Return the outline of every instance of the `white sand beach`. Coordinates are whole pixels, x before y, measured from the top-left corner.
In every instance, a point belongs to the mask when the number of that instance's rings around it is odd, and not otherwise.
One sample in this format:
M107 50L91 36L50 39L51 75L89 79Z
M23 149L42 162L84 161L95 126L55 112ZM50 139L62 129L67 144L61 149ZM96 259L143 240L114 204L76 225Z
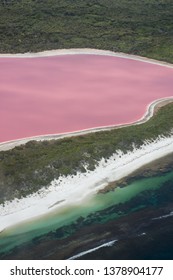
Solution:
M0 231L4 231L8 227L15 225L19 223L48 213L54 210L62 209L62 207L77 204L82 202L82 200L89 198L99 190L107 186L108 183L118 180L128 175L137 169L154 160L162 157L172 152L173 152L173 134L168 137L158 137L156 140L148 141L138 149L134 147L133 151L130 151L125 154L122 153L122 151L118 151L107 160L103 159L99 161L94 171L88 171L85 165L86 171L85 173L79 173L74 176L61 177L57 180L52 181L49 187L43 188L38 192L21 199L15 199L12 201L7 201L4 205L0 205Z
M86 173L79 173L74 176L61 177L57 180L53 180L49 186L43 188L36 193L33 194L21 199L15 199L12 201L6 201L4 205L0 205L0 232L4 231L6 228L48 213L56 209L61 209L65 206L79 203L88 198L99 190L107 186L108 183L121 179L146 164L173 152L173 133L168 137L159 137L155 140L151 141L147 141L138 149L134 146L134 150L123 154L122 151L118 151L107 160L103 159L99 161L94 171L88 171L85 165ZM156 107L163 102L171 102L173 99L169 97L157 100L148 105L146 112L142 118L133 123L124 124L116 126L103 127L95 128L63 134L53 135L46 135L0 143L0 151L4 151L28 142L32 140L41 141L74 136L104 130L110 130L114 128L132 125L136 125L145 122L153 116ZM70 49L68 50L59 50L47 51L39 53L14 54L1 54L0 57L33 57L31 58L46 56L81 54L89 54L114 56L143 61L148 63L152 63L172 68L173 65L166 63L131 55L116 53L108 51L89 49Z

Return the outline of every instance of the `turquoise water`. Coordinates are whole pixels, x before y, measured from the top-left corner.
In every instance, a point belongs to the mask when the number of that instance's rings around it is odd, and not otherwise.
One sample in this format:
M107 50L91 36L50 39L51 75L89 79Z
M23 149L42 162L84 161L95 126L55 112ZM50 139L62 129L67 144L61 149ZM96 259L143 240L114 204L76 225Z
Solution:
M48 215L43 216L38 219L33 220L29 222L21 224L16 227L11 228L0 234L0 252L4 252L9 250L19 245L32 240L34 238L38 237L47 233L51 231L54 231L66 225L70 225L76 221L81 217L86 218L90 215L97 212L108 208L114 205L117 205L125 203L136 197L141 193L145 191L156 191L164 184L168 181L173 181L173 172L170 172L156 177L137 180L123 188L118 187L113 191L103 194L97 194L87 201L83 203L67 207L61 210L52 212ZM119 217L119 212L110 215L104 216L101 222L103 223L109 220ZM142 205L136 208L144 207Z

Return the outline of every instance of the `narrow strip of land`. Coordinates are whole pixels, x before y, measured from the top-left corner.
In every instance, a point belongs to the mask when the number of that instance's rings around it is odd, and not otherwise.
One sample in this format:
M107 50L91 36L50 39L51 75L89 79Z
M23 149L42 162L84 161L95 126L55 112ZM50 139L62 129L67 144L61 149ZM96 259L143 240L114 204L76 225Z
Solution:
M84 135L90 133L94 133L100 131L106 131L123 127L125 127L133 125L138 125L144 123L150 119L158 109L172 102L173 102L173 97L168 97L166 98L160 99L155 101L148 105L147 109L143 117L140 119L132 123L116 125L114 126L105 126L88 129L66 133L56 134L47 135L43 135L14 140L0 143L0 151L6 151L18 146L23 145L29 142L30 141L43 141L48 140L46 141L52 140L61 139L69 137Z
M77 173L77 175L60 176L60 178L51 182L50 187L43 188L36 193L23 198L5 202L4 205L0 205L0 226L1 224L0 230L2 231L6 228L24 221L46 214L55 209L64 207L73 203L79 203L99 190L104 188L108 183L122 178L133 172L133 171L154 160L162 157L172 152L173 148L173 137L172 134L167 137L158 136L158 138L152 141L147 141L138 149L134 147L133 151L128 151L125 154L119 150L107 160L101 159L93 171L87 171L83 173ZM159 108L173 101L173 97L169 97L157 100L148 105L146 112L142 118L133 123L104 127L94 128L65 134L53 135L46 135L17 140L3 143L0 144L0 151L11 149L16 146L27 143L32 140L41 141L81 135L93 132L108 130L111 130L115 128L141 124L149 120ZM52 56L56 53L51 52ZM34 57L33 53L30 57ZM145 62L149 62L147 58ZM161 65L168 66L164 64L161 63ZM58 201L62 202L57 204ZM83 55L83 50L81 52ZM77 54L73 52L72 54Z
M35 193L19 199L15 199L11 201L6 201L4 205L0 204L0 231L17 224L46 214L56 209L57 210L71 205L80 203L84 200L89 199L93 194L106 187L109 183L125 177L144 165L164 156L167 155L173 151L173 136L171 135L168 137L159 137L155 140L151 141L147 141L138 149L134 147L134 149L125 153L118 151L112 155L108 160L101 159L93 171L86 170L84 173L79 172L75 175L61 176L57 179L53 180L48 187L44 187ZM62 202L57 205L57 200Z

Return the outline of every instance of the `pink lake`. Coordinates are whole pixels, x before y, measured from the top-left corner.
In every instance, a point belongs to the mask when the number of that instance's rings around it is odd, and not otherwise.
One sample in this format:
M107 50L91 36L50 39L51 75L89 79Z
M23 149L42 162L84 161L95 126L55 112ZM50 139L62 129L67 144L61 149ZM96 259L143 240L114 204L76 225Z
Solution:
M33 136L49 134L55 134L80 130L89 128L119 124L132 122L141 118L144 114L148 104L157 99L165 97L173 96L173 69L166 67L125 58L95 55L64 55L62 56L31 58L0 58L0 142Z

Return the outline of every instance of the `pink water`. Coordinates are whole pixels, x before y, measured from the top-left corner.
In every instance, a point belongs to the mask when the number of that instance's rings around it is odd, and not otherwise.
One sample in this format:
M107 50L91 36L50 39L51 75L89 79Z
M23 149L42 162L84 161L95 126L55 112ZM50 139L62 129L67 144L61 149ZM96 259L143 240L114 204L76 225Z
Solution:
M158 98L173 96L173 69L161 66L133 60L107 56L85 55L66 55L62 56L35 58L0 58L0 142L32 136L68 132L90 128L111 125L133 122L142 117L146 110L147 105Z

